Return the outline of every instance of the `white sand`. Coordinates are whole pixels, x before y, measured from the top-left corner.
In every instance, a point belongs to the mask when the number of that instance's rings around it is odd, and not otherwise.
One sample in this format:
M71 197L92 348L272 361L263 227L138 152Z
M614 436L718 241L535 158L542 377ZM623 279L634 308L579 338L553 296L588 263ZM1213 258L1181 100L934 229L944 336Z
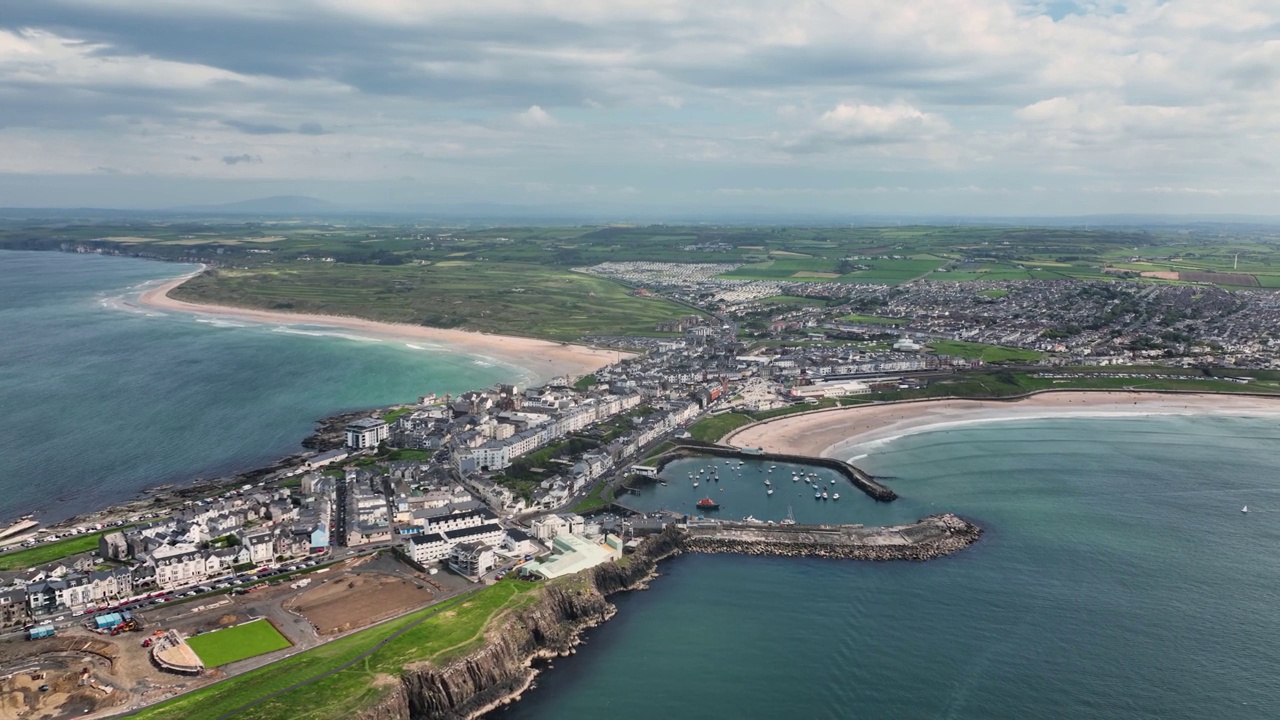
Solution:
M945 400L867 405L782 417L742 428L721 441L740 447L760 447L767 451L824 456L843 456L857 450L856 446L949 425L1046 418L1079 417L1129 417L1153 415L1209 414L1242 417L1280 417L1280 399L1222 394L1200 394L1062 391L1043 393L1015 401L967 400Z
M139 304L151 308L242 320L256 323L294 325L302 324L345 329L370 337L431 343L451 352L477 356L528 370L544 381L559 375L581 376L630 355L617 351L543 340L395 323L378 322L352 317L278 312L229 306L197 304L174 299L168 296L169 292L200 271L167 282L143 293L138 299Z

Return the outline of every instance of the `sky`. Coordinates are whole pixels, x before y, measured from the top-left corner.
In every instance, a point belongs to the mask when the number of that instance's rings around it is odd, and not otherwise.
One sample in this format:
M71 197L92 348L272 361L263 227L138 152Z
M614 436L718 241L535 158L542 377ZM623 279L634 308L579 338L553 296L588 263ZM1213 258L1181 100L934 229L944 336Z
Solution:
M1280 0L1024 0L735 0L288 0L4 0L0 14L0 206L160 208L287 194L312 196L353 209L428 209L473 204L629 213L786 211L843 214L1065 215L1099 213L1280 213Z

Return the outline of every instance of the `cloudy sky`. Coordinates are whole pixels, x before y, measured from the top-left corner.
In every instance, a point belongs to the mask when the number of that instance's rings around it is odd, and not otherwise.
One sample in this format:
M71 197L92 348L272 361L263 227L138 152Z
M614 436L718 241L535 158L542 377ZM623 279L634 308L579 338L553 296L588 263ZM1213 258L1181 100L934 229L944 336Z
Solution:
M0 12L0 206L158 207L231 201L276 194L310 195L356 208L441 207L463 203L608 209L624 212L773 209L817 212L1017 215L1116 212L1280 213L1280 3L1275 0L1026 0L673 1L663 0L10 0Z

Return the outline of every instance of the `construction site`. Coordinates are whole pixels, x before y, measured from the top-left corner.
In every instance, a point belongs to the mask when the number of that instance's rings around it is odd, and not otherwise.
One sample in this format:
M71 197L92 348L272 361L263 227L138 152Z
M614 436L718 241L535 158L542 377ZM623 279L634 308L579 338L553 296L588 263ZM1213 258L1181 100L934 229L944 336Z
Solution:
M35 626L2 638L0 645L0 720L50 720L101 717L125 713L235 674L246 672L302 649L313 647L353 631L445 599L472 587L459 576L423 573L385 553L349 560L302 576L257 586L241 593L208 595L183 602L152 605L132 613L110 612L82 616L70 627Z

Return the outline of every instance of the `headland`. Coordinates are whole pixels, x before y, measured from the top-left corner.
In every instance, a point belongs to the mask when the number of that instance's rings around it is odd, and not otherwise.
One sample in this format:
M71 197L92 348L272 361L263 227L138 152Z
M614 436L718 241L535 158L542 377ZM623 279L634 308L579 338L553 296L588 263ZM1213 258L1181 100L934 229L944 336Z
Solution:
M378 322L349 316L303 314L218 305L197 304L169 297L170 292L203 270L164 282L142 293L136 300L140 306L162 310L214 316L263 324L310 325L344 329L374 337L434 345L443 350L477 356L525 369L544 379L562 375L583 375L631 355L617 351L545 340L398 323Z

